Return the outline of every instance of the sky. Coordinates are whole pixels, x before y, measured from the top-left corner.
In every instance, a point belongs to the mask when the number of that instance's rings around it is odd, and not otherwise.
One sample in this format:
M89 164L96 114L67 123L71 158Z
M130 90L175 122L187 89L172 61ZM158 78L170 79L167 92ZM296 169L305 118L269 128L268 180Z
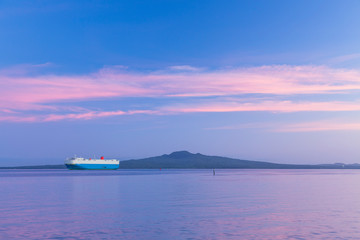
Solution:
M155 156L182 150L210 155L283 163L315 164L320 163L360 163L360 15L360 1L339 1L325 0L311 1L214 1L179 0L165 1L126 1L33 1L1 0L0 8L0 166L9 166L62 163L65 158L75 155L86 157L101 156L123 160Z

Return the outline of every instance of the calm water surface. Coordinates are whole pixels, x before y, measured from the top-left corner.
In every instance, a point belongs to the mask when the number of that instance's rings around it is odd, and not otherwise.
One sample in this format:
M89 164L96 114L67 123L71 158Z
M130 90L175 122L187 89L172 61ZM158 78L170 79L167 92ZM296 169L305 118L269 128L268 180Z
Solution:
M216 176L212 176L212 170L147 170L131 171L127 170L107 171L32 170L0 170L0 239L360 239L360 170L216 170Z

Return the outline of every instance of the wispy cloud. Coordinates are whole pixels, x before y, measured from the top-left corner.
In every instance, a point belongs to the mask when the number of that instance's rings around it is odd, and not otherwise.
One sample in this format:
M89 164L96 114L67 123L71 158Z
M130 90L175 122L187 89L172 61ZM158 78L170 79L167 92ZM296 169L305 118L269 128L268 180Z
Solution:
M352 53L354 54L349 54L335 57L330 59L329 62L329 63L336 64L345 62L357 59L360 59L360 53Z
M81 119L85 119L85 120L104 117L115 116L124 115L145 114L156 114L156 112L155 111L145 110L136 110L130 111L124 112L126 111L117 110L119 111L89 111L84 113L66 114L59 115L53 114L44 117L37 120L47 122L51 121L68 120Z
M360 130L360 123L349 122L333 121L317 121L315 122L310 122L291 124L285 124L281 127L280 127L274 130L280 132L305 132L324 131L332 131L349 130L353 131L356 130Z
M168 112L182 113L205 112L231 112L254 111L281 112L301 112L305 111L309 112L318 111L360 111L360 101L356 102L341 102L337 101L331 102L312 102L306 101L302 102L282 101L262 101L260 102L213 102L198 104L180 104L166 107L162 108L163 111Z
M150 99L155 98L172 99L171 103L154 106L150 108L146 105L137 107L146 114L165 114L201 112L265 111L278 112L311 111L360 111L360 98L356 101L345 101L337 99L337 95L352 94L360 90L360 72L353 69L335 69L324 66L290 66L286 65L204 71L190 66L172 66L173 71L157 71L150 73L130 72L125 66L106 67L97 72L84 75L53 75L29 74L29 65L24 65L13 68L0 70L0 121L54 121L70 119L89 119L109 116L124 115L124 110L108 111L105 104L94 112L90 105L89 110L78 108L77 102L84 101L113 101L117 99L130 98L135 102L137 97ZM313 101L308 97L323 94L332 94L332 101ZM267 95L267 101L243 97L247 94ZM296 95L301 96L301 100L295 101L288 99ZM33 65L32 68L40 68L49 64ZM60 108L59 104L65 105L68 109Z
M329 120L323 120L307 122L290 123L282 122L266 122L244 123L235 125L223 126L219 127L207 128L209 130L230 130L253 129L264 129L268 131L275 132L308 132L331 131L360 131L360 123L343 120L335 119Z
M141 114L160 114L159 112L148 110L143 110L121 111L122 110L114 111L93 111L89 110L81 113L59 114L45 114L29 116L24 115L0 116L0 121L17 122L51 122L65 120L88 120L92 119L108 117L113 116L130 115Z
M55 65L49 62L45 62L47 63L33 64L21 64L12 66L4 69L0 69L0 76L22 76L26 74L32 74L37 73L43 69L46 68L53 66Z
M204 69L202 68L195 67L188 65L179 65L175 66L170 66L169 68L170 70L181 71L200 71Z

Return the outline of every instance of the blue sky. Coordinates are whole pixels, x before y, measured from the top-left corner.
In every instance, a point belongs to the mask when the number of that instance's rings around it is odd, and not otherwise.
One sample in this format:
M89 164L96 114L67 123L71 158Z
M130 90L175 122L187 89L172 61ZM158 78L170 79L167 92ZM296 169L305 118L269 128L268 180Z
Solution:
M360 139L360 101L359 97L360 81L360 16L360 2L354 1L127 1L0 1L0 134L0 149L2 165L55 164L74 154L85 156L102 155L123 159L147 157L181 150L246 159L290 163L359 162L360 156L357 144Z

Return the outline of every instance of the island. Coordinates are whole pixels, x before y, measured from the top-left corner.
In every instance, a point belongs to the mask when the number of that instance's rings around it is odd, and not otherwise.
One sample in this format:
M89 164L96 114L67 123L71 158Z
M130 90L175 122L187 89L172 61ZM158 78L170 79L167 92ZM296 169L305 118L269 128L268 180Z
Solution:
M299 164L285 164L257 161L245 160L216 156L209 156L198 153L194 154L187 151L177 151L170 154L166 154L159 156L140 159L124 160L120 162L119 169L360 169L360 164L356 163L352 164L337 163L331 164L303 165ZM22 166L14 167L0 167L0 169L66 169L65 165L61 164L59 165Z

